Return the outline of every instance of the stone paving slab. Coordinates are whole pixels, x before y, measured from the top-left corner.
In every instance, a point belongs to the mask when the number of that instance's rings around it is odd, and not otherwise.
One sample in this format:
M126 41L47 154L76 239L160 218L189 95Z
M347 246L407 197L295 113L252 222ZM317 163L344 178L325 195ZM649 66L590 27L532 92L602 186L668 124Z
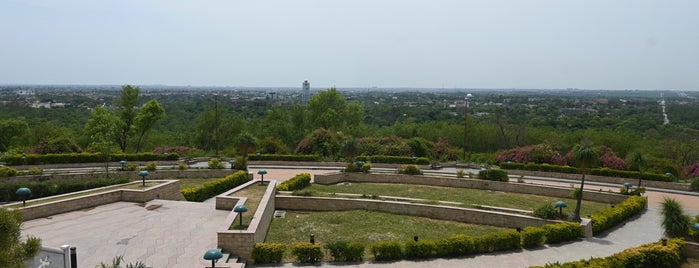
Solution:
M213 204L163 200L154 200L146 203L145 207L140 204L127 202L119 202L84 210L55 215L51 217L27 221L23 225L23 234L40 237L44 245L57 247L66 243L77 247L78 267L94 267L101 262L108 263L116 256L123 255L127 263L141 261L152 267L203 267L208 263L202 258L206 249L217 248L216 231L228 215L227 211L215 210ZM153 210L144 208L155 204L163 206Z

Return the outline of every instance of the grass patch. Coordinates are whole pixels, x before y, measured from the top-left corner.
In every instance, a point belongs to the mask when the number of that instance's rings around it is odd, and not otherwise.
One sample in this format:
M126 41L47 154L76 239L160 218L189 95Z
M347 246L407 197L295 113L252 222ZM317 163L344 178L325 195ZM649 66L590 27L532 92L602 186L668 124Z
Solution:
M544 196L474 189L430 186L398 184L372 183L343 183L334 185L323 185L313 184L305 189L317 193L316 196L347 197L333 194L338 193L345 193L358 194L371 197L380 195L385 196L389 196L424 199L429 200L419 203L424 203L433 204L437 201L446 201L462 203L462 205L453 205L460 207L473 208L473 204L502 207L526 210L534 210L547 202L555 202L561 199L568 204L568 207L563 209L564 213L571 214L575 206L575 200L568 198L559 198ZM611 205L610 204L588 201L583 200L583 204L581 210L583 216L594 214L607 208Z
M239 196L248 198L244 205L248 208L248 212L243 213L243 226L241 229L239 218L228 228L231 230L237 230L246 229L249 225L252 220L252 218L257 209L266 190L269 184L260 185L259 183L254 183L245 188L231 194L233 196Z
M195 188L200 186L207 182L215 181L222 178L187 178L185 179L178 179L180 182L180 190L182 190L188 188Z

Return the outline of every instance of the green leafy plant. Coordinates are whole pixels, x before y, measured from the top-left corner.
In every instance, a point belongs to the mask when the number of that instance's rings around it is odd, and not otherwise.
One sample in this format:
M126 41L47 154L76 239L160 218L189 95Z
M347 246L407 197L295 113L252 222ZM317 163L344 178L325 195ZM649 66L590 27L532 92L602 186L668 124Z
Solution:
M495 181L502 181L506 182L509 181L508 173L504 170L500 169L483 169L479 171L478 175L478 179L488 180Z
M464 178L466 174L467 173L463 170L457 170L456 173L457 178Z
M256 263L260 264L267 263L281 263L286 247L284 244L276 243L256 243L253 248L252 257Z
M380 261L398 260L403 258L403 253L401 244L397 241L381 241L370 245L370 250L373 255L375 260Z
M146 165L145 169L148 171L155 171L157 168L157 166L155 162L148 162Z
M311 177L309 173L301 173L292 178L277 185L276 190L281 191L291 191L300 190L310 185Z
M401 174L414 175L422 175L423 173L417 165L404 165L397 169L397 173Z
M545 204L533 211L533 216L545 219L555 219L557 215L557 213L556 209L551 202L546 202Z
M111 264L106 264L102 262L99 262L101 263L95 267L98 268L122 268L122 262L124 261L123 256L118 256L113 259ZM139 262L125 264L124 268L151 268L142 262L138 261Z
M223 163L217 158L211 158L208 162L208 168L211 169L222 169L225 167L224 163Z
M662 214L663 218L661 224L664 229L666 235L670 237L683 237L687 235L689 230L689 226L690 220L689 216L685 215L683 211L682 207L680 203L674 199L670 198L665 198L661 204L662 208Z
M303 242L299 242L291 245L291 251L294 256L298 262L305 263L315 263L321 261L324 255L323 251L320 245L315 243Z

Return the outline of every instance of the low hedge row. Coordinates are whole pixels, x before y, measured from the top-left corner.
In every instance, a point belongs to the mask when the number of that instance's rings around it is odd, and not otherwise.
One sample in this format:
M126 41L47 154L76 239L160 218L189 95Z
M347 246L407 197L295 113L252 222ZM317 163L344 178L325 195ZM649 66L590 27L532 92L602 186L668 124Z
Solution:
M404 242L396 241L380 241L369 245L369 250L375 261L389 261L405 259L424 259L440 257L459 257L477 254L537 247L547 243L552 244L579 238L583 234L579 223L558 223L537 227L528 227L520 232L516 230L507 230L480 236L457 235L437 240L412 240ZM357 242L333 242L324 246L328 251L335 261L359 261L363 259L364 245ZM313 262L320 259L313 259L323 255L318 244L302 243L292 244L292 253L298 262ZM270 245L263 243L257 243L253 251L253 257L256 263L263 263L278 262L277 260L267 257L284 251L282 246ZM278 260L283 259L279 255Z
M198 187L192 188L188 188L181 190L181 192L187 201L201 202L224 192L231 189L250 181L250 177L246 171L238 171L234 173L221 179L205 183Z
M310 186L311 177L309 173L301 173L292 178L277 185L276 188L277 191L294 191L302 189L308 186Z
M354 160L360 161L376 163L380 163L403 164L409 164L426 165L430 164L429 158L423 157L418 157L414 159L412 157L398 156L375 155L373 156L359 156Z
M39 198L63 194L113 185L126 183L130 181L128 178L116 178L112 179L99 179L87 181L75 181L53 182L48 181L40 182L7 183L0 183L0 202L4 202L19 201L23 199L15 194L18 188L25 187L30 189L32 193L30 198Z
M259 154L261 155L253 154L248 154L248 159L254 161L286 161L305 162L309 162L320 161L320 156L316 155L298 155L276 154Z
M685 242L682 238L668 239L665 244L659 242L645 244L638 247L626 249L626 250L604 258L593 258L586 260L582 260L564 263L550 263L543 266L532 266L529 268L596 268L619 267L678 267L682 260L682 254Z
M51 164L74 163L93 163L104 162L104 157L99 153L72 153L68 154L35 154L6 156L3 160L8 165L30 165ZM148 153L130 154L114 154L110 155L110 161L117 162L122 160L131 161L174 161L179 159L179 155L175 153L169 154L155 154L147 152Z
M286 247L284 244L276 243L256 243L253 248L252 255L253 260L254 259L255 263L280 263L282 260L285 249L286 251Z
M645 209L647 199L640 196L631 196L612 208L608 208L591 216L592 224L593 234L597 235L614 226L636 215Z
M500 169L483 169L479 171L478 175L478 179L488 180L495 181L501 181L505 182L509 181L508 173L504 170Z
M561 166L549 164L543 164L529 163L525 164L521 163L509 163L503 162L498 165L503 169L508 169L523 170L536 171L553 172L573 174L578 174L582 172L578 168L569 166ZM595 168L590 170L590 174L594 175L611 177L630 178L637 179L640 175L638 171L617 170L606 168ZM645 172L643 175L644 180L664 181L669 182L674 181L674 178L666 175Z

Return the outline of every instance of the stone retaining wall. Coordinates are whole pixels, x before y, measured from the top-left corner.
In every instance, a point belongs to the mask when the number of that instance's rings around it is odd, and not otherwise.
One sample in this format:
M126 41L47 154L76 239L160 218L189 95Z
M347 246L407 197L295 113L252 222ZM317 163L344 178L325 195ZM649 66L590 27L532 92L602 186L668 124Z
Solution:
M547 220L529 216L484 210L422 204L416 204L403 202L358 199L336 198L308 197L287 196L276 196L276 209L281 210L337 211L356 210L366 210L429 218L434 219L495 226L509 228L514 228L530 226L541 226L547 224L560 222L559 221Z
M134 202L146 202L156 198L172 200L185 200L179 191L179 181L167 181L167 182L142 190L120 189L98 193L44 203L20 208L23 212L25 221L49 216L98 206L121 201ZM132 182L131 184L136 184L142 182Z
M244 261L253 262L252 256L252 252L255 243L264 242L265 238L273 217L275 209L275 197L277 180L266 180L269 183L257 209L252 216L252 220L246 230L229 230L231 225L235 223L238 214L232 211L231 202L234 198L238 200L233 207L244 204L248 198L231 196L237 191L255 183L259 183L259 180L254 180L233 189L216 197L216 205L217 209L222 208L231 209L231 212L219 229L217 233L218 246L223 251L239 257Z
M315 183L328 185L343 182L360 182L389 183L410 184L449 187L455 187L518 193L539 195L563 198L568 198L571 193L571 188L567 187L547 186L522 183L493 181L472 179L437 177L408 175L400 174L371 174L350 172L348 173L337 173L314 176ZM628 197L624 195L604 192L591 191L587 190L583 196L584 200L614 204L621 202Z
M574 180L580 180L581 176L580 174L561 173L553 172L534 171L522 170L516 170L508 169L507 172L511 175L518 175L538 177L550 177ZM691 191L691 185L687 184L671 182L667 182L647 180L642 180L642 186L647 187L686 191ZM618 184L621 188L624 182L629 182L637 186L638 180L637 178L628 178L610 177L594 175L586 175L586 181L600 182Z

